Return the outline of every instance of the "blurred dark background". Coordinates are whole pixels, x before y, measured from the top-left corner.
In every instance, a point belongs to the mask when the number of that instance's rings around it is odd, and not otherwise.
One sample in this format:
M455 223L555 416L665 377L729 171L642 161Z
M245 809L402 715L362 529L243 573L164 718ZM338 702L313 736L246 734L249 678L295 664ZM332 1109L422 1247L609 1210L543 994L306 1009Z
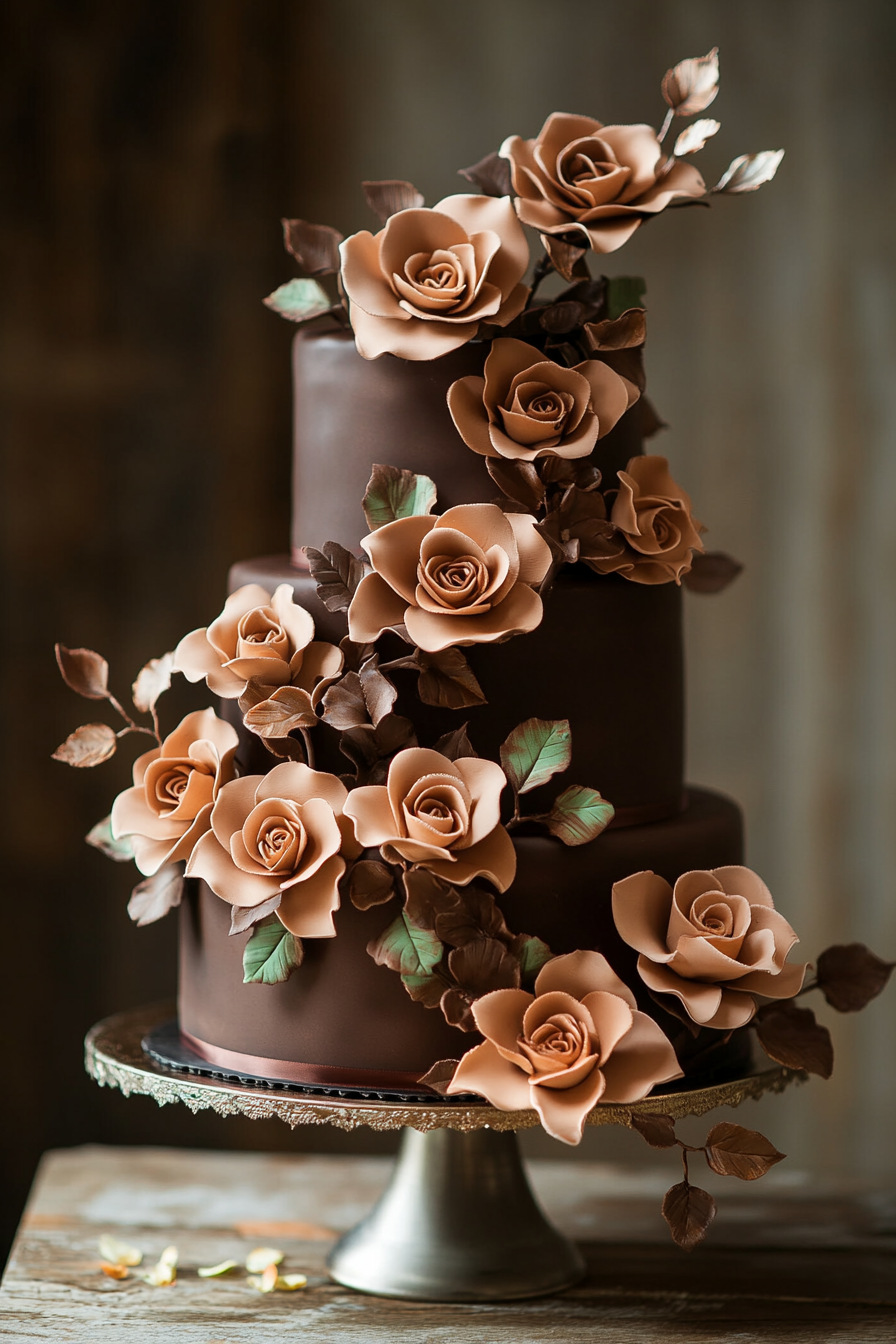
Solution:
M660 76L675 61L722 47L722 94L710 110L724 130L698 162L713 182L735 153L786 146L780 179L757 196L678 214L643 230L605 269L649 276L651 394L674 430L661 446L712 528L711 542L748 562L747 576L727 595L690 613L693 777L732 790L747 806L754 860L813 953L835 938L862 937L896 956L892 890L896 793L893 478L893 255L896 8L885 0L747 0L729 6L701 0L456 0L450 8L424 0L82 0L6 0L0 7L2 139L0 356L3 582L2 734L3 912L0 1254L11 1236L41 1151L91 1141L387 1152L391 1138L218 1118L98 1089L82 1072L82 1036L98 1018L175 992L176 921L136 930L125 913L134 871L84 847L83 837L129 780L130 744L110 765L77 774L48 757L79 723L103 714L63 687L52 658L55 640L103 652L120 698L141 666L218 612L232 560L287 548L290 445L289 329L260 299L295 273L279 236L283 214L333 224L346 233L372 225L359 188L361 178L408 177L433 201L465 186L454 174L515 132L532 136L554 108L617 121L661 120ZM892 1005L880 1003L862 1035L844 1026L845 1075L812 1135L805 1101L775 1112L809 1164L894 1167L891 1111L896 1052Z

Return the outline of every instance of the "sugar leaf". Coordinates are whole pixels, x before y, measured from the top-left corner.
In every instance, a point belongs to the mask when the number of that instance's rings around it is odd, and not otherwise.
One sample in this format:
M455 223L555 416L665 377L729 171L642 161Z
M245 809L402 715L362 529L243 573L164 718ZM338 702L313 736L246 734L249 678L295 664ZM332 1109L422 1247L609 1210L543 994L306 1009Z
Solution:
M708 140L720 131L720 123L712 119L700 119L689 126L679 134L675 143L674 151L675 157L684 157L698 152L703 149Z
M568 720L550 721L531 718L514 729L500 748L501 763L515 793L523 794L543 784L554 775L568 768L571 754L571 735Z
M861 1010L882 991L890 977L895 964L884 962L860 942L847 945L836 945L827 949L819 956L817 966L817 982L827 1002L839 1012L852 1012Z
M245 947L243 956L244 984L262 983L270 985L285 982L293 970L301 965L303 958L302 942L282 925L276 915L267 922L256 925Z
M362 188L368 205L384 224L394 214L406 209L416 209L424 206L425 199L422 193L409 182L401 180L362 181Z
M441 958L443 950L442 943L431 931L412 926L404 910L383 932L377 939L371 940L367 947L368 953L378 965L383 965L404 975L425 975L431 972Z
M183 864L177 862L167 864L134 887L127 907L129 916L141 928L160 919L172 909L180 905L184 887Z
M719 89L719 71L718 48L713 48L705 57L685 59L666 72L662 82L662 93L665 100L676 116L687 117L703 111L714 101Z
M786 151L782 149L777 151L762 151L735 158L711 192L718 194L740 194L758 189L763 184L773 179Z
M673 1239L683 1250L692 1250L704 1240L708 1228L716 1214L716 1205L711 1195L685 1181L670 1187L663 1200L662 1213L669 1227Z
M384 464L374 464L372 474L363 499L362 506L371 532L397 519L431 514L436 502L437 493L435 483L427 476Z
M554 802L547 819L547 825L550 832L569 846L578 846L589 842L601 834L616 813L613 805L602 798L599 792L583 786L571 786L562 792Z
M78 728L52 753L52 758L77 768L90 768L100 764L109 759L116 752L117 740L115 732L109 725L102 723L91 723Z
M57 662L64 680L69 687L86 698L100 700L108 698L108 663L102 656L91 650L83 648L69 649L61 644L56 644L55 649Z
M134 849L132 840L130 836L114 837L111 828L111 816L108 816L93 826L85 838L86 843L97 849L107 857L117 862L126 862L134 859Z
M744 1180L755 1180L767 1173L773 1165L782 1160L785 1155L777 1151L772 1143L760 1133L730 1122L723 1122L714 1126L707 1137L705 1152L707 1163L713 1171L720 1175L732 1175Z
M172 652L167 652L160 658L151 659L140 671L132 687L133 702L138 711L146 713L154 709L160 695L170 688L174 666L174 656Z
M266 306L289 320L300 323L309 321L330 311L332 307L330 299L316 280L309 278L301 278L292 280L280 286L263 300Z

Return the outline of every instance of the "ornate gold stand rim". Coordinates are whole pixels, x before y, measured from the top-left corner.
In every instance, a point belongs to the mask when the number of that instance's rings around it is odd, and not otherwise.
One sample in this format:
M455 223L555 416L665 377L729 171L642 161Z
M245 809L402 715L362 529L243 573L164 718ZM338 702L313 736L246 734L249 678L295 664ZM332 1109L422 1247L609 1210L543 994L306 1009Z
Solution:
M502 1112L487 1104L430 1106L425 1103L398 1103L312 1096L216 1080L167 1069L144 1054L140 1043L149 1031L175 1015L174 1005L169 1002L115 1014L95 1024L85 1039L85 1070L99 1085L117 1088L125 1095L147 1095L161 1105L181 1101L194 1112L209 1108L221 1115L240 1115L255 1119L277 1117L293 1128L301 1124L329 1124L347 1131L364 1125L380 1132L408 1127L423 1132L445 1128L467 1132L487 1127L500 1132L538 1127L540 1120L534 1111ZM630 1105L598 1104L588 1117L588 1125L631 1125L632 1114L663 1114L676 1120L689 1116L702 1116L721 1106L735 1106L768 1093L780 1093L793 1082L806 1080L806 1074L775 1064L745 1077L694 1090L656 1095Z

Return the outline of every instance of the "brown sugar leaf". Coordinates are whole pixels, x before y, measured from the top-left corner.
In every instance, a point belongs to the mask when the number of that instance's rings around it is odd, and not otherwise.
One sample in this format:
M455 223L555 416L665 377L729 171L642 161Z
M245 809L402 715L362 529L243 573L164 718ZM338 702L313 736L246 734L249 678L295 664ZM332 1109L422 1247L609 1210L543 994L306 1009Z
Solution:
M717 1175L731 1175L743 1180L759 1179L786 1156L777 1150L771 1142L760 1133L730 1122L721 1122L713 1127L706 1140L705 1154L708 1165Z
M539 321L543 330L553 335L565 335L581 327L587 310L583 304L573 300L562 300L555 303L546 305L539 309Z
M360 667L359 678L363 696L370 719L376 728L382 719L392 712L397 696L397 691L392 681L378 669L378 655L374 654Z
M694 554L690 570L682 575L682 584L691 591L699 593L716 593L722 591L732 583L743 570L743 565L724 552L707 552Z
M459 1062L456 1058L437 1061L418 1081L421 1084L427 1086L441 1095L447 1095L447 1086L451 1082Z
M153 711L159 698L171 685L174 657L171 651L158 658L151 659L140 671L132 687L133 703L138 711L145 713Z
M497 457L486 459L486 466L489 474L505 495L528 510L536 510L543 503L545 496L545 486L533 462L515 462Z
M387 902L395 895L393 873L386 865L374 860L363 860L354 864L351 870L349 881L349 892L352 903L358 910L365 910Z
M254 907L231 906L231 924L228 935L233 935L246 932L256 924L264 920L278 909L282 899L282 892L277 892L265 902Z
M606 319L597 323L588 323L584 328L587 342L593 351L617 350L643 346L646 339L646 309L636 307L628 309L615 319Z
M511 195L513 190L512 186L510 165L508 160L504 159L496 152L492 152L470 167L458 170L459 174L475 185L480 193L487 196L500 197Z
M108 663L102 656L87 648L69 649L57 642L55 649L57 663L64 680L69 687L86 698L100 700L108 698Z
M682 1249L690 1251L702 1242L716 1213L716 1203L709 1193L692 1185L687 1181L682 1181L669 1189L664 1198L662 1206L662 1214L668 1225L673 1239Z
M663 97L676 116L688 117L704 110L713 102L719 91L719 73L718 48L714 48L703 57L685 59L666 72L661 85Z
M554 955L550 947L535 935L519 934L509 943L509 950L519 963L522 987L531 989L540 970Z
M91 723L78 728L52 753L52 758L77 768L89 768L100 764L109 759L116 752L117 740L114 730L108 725L101 723Z
M466 723L460 727L442 736L434 745L434 749L451 761L467 758L478 758L478 754L472 744L467 733L468 724Z
M450 709L464 708L487 703L481 688L463 653L458 648L449 648L432 654L418 649L414 657L421 669L418 684L418 695L423 703Z
M425 200L424 195L409 182L401 180L362 181L362 188L368 205L384 224L393 215L404 210L424 207Z
M127 906L129 917L139 926L145 926L162 918L172 909L180 905L184 886L183 866L180 862L166 864L153 875L148 877L134 887Z
M312 576L317 584L318 595L327 610L334 613L347 610L353 596L364 575L365 570L362 561L336 542L329 541L324 543L321 550L311 547L304 548Z
M315 726L318 721L309 692L301 688L288 685L277 688L268 698L258 702L244 712L244 723L252 732L263 739L287 737L291 731Z
M448 957L448 967L459 987L475 999L497 989L518 988L520 983L520 965L498 939L480 937L452 950Z
M847 945L835 945L825 950L818 958L816 980L827 1002L839 1012L854 1012L862 1009L881 992L889 980L894 964L883 961L861 942Z
M577 846L588 843L600 835L614 817L615 809L612 804L603 798L599 792L588 787L575 785L567 788L555 799L547 818L548 831L568 846Z
M666 1149L676 1146L675 1128L673 1120L667 1115L633 1112L631 1116L631 1126L651 1147L659 1149Z
M770 1058L785 1066L830 1078L833 1068L833 1047L829 1031L817 1022L812 1010L797 1007L791 1000L765 1006L754 1018L754 1025L761 1045Z
M588 249L566 241L559 237L547 234L541 234L540 238L547 254L557 272L568 282L572 281L575 266L584 256Z
M442 995L440 1003L441 1009L446 1020L449 1024L467 1032L474 1032L478 1030L472 1014L470 998L460 990L452 987L446 990Z
M340 731L356 728L369 723L367 706L359 674L350 671L339 681L329 687L322 700L323 718L326 723Z
M344 236L328 225L316 225L300 219L284 219L282 223L285 249L295 258L305 275L320 276L334 273L340 269L339 245Z

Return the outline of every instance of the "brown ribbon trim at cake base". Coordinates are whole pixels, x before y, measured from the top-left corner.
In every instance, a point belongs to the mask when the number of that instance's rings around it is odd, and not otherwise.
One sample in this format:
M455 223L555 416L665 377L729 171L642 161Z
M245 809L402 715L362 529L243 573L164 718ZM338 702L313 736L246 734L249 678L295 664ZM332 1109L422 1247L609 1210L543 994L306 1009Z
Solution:
M621 828L660 822L678 815L687 809L688 801L688 794L684 790L673 803L667 801L659 803L617 808L608 828Z
M401 1089L419 1087L420 1072L357 1069L304 1063L263 1057L236 1052L203 1041L181 1028L180 1035L194 1052L213 1065L255 1077L281 1080L313 1086L348 1087L364 1089L390 1088Z

